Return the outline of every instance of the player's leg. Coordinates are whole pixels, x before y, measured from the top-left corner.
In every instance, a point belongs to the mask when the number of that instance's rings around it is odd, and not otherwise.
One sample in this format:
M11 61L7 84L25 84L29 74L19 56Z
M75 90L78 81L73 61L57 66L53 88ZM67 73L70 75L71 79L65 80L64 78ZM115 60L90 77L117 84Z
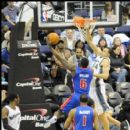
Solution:
M59 110L56 111L51 119L50 119L44 124L44 128L47 128L51 126L51 124L53 124L57 122L57 118L58 120L64 112L66 115L67 115L71 109L76 108L74 107L79 106L79 96L75 95L77 94L73 94L68 98L67 98L65 102L61 105Z
M113 118L112 115L107 112L106 111L106 115L110 123L115 125L119 127L120 129L121 122Z
M102 124L104 130L110 130L109 123L108 119L105 113L104 113L100 115L99 116L99 120Z

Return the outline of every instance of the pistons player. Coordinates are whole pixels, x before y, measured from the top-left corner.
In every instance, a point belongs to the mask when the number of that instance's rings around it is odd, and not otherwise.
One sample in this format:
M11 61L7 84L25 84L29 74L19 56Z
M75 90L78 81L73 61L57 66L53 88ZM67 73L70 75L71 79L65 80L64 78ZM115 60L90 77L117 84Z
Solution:
M60 117L63 113L67 115L68 115L69 111L74 108L80 105L80 95L84 93L87 95L89 94L90 86L91 81L93 77L93 73L92 69L88 67L89 62L88 59L84 57L80 60L79 65L71 64L67 62L68 61L64 59L59 52L58 52L53 48L51 46L50 41L48 41L48 44L53 54L66 68L67 69L71 72L73 79L72 78L73 82L73 87L74 93L67 99L66 100L61 106L59 110L55 112L53 117L44 124L44 128L46 128L50 127L51 124L56 123L57 119L60 118Z

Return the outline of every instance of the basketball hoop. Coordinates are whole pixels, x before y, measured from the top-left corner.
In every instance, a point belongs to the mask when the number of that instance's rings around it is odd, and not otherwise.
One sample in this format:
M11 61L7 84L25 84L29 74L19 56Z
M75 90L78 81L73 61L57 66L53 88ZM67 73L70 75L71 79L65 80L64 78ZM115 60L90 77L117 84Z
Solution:
M96 20L84 18L79 16L75 16L73 19L74 26L75 25L78 29L79 31L83 36L85 40L86 34L86 29L89 28L90 33L92 33L96 25L95 22L96 24Z

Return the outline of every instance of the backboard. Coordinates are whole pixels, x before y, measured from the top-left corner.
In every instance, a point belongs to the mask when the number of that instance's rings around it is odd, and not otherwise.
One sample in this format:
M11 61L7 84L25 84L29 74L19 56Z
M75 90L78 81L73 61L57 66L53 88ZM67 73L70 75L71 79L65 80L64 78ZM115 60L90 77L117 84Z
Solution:
M113 14L107 17L103 17L103 14L105 2L99 1L65 1L63 2L51 2L50 1L51 5L46 2L38 2L38 23L38 27L41 28L59 28L74 27L73 21L73 17L76 16L81 16L85 18L94 19L97 21L96 24L96 26L105 26L103 27L112 26L119 26L121 23L120 3L119 1L117 2L115 1L110 3L112 3ZM61 7L59 10L56 6Z

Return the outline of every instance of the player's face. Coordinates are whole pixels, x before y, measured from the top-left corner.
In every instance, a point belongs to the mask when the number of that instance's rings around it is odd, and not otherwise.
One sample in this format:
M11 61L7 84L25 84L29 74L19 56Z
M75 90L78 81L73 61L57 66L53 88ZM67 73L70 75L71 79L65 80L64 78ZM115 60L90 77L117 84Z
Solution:
M104 48L102 54L104 57L109 57L110 53L109 55L109 49L108 48Z
M16 105L19 105L20 101L20 99L19 94L16 99Z

